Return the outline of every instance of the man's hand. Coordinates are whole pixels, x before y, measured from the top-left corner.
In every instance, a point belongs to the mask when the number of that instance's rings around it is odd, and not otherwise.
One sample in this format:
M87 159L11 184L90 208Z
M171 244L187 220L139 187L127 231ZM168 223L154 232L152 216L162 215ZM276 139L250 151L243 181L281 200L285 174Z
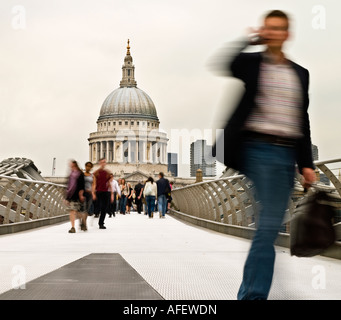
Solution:
M315 171L311 168L303 168L302 170L302 174L304 179L302 183L303 183L303 187L308 189L316 180L316 175Z
M260 45L264 44L264 40L265 36L264 29L262 28L257 29L253 28L249 27L251 28L248 28L248 37L251 45Z

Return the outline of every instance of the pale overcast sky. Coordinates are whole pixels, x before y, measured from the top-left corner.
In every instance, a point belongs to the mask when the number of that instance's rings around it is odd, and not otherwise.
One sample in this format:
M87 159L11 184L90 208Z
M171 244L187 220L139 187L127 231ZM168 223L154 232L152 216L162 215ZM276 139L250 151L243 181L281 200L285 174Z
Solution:
M222 45L243 35L247 27L257 27L264 12L273 9L285 9L292 17L292 39L285 49L289 57L310 70L310 116L313 143L319 147L320 160L341 157L339 141L341 112L339 108L341 75L340 13L341 3L331 0L300 1L252 0L233 1L229 0L95 0L25 0L19 1L2 0L0 4L0 32L1 40L0 79L0 160L11 157L24 157L32 159L45 176L52 173L52 160L56 158L56 175L65 175L69 159L74 158L83 166L88 159L88 133L96 131L96 122L103 102L109 93L118 87L121 79L121 69L126 51L126 41L130 39L131 53L134 60L137 86L148 94L153 100L157 110L161 128L167 132L170 140L168 151L179 152L179 143L172 141L172 132L182 129L200 132L210 128L212 119L218 108L232 106L236 86L233 80L214 76L206 67L207 60ZM181 166L180 175L189 176L189 166Z

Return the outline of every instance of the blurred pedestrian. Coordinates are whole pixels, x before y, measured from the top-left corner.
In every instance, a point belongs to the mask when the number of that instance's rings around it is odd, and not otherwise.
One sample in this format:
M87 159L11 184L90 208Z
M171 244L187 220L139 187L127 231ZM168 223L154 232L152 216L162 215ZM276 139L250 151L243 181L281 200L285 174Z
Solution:
M93 177L93 190L92 188L93 195L93 199L97 201L97 206L95 206L95 214L98 215L99 213L99 229L107 229L104 225L105 217L109 206L110 200L110 190L111 192L110 183L110 172L106 168L106 160L107 159L103 158L99 160L99 168L94 172Z
M111 193L111 197L109 207L109 217L111 217L113 215L115 218L115 211L120 209L117 207L117 200L120 196L121 198L121 190L117 181L114 179L114 175L112 174L110 174L111 180L110 178Z
M88 215L92 215L94 211L93 205L92 194L93 175L90 171L92 170L93 166L92 162L86 162L85 165L84 180L85 188L84 195L84 199L82 215L82 219L81 230L86 231L87 231L87 219Z
M165 218L165 214L167 210L167 196L170 192L170 185L168 179L164 178L164 173L160 171L159 176L159 180L156 182L157 186L157 199L159 212L160 218Z
M119 213L120 213L120 203L122 194L121 193L121 187L120 189L121 181L123 179L119 178L117 181L120 192L120 196L117 196L116 199L116 212Z
M138 181L138 184L136 184L134 189L135 193L135 199L136 209L139 215L140 213L141 215L143 203L143 194L144 186L142 183L142 181Z
M171 193L173 189L173 183L172 181L169 183L170 187L170 191L167 195L166 198L167 196L167 212L169 212L171 205L172 198Z
M120 213L125 215L126 210L127 198L128 193L127 186L126 182L124 178L122 178L121 181L120 187L121 191L120 208Z
M129 214L130 214L130 211L133 204L133 200L134 190L129 182L128 184L127 182L127 196L126 209L126 213Z
M155 208L155 203L157 196L157 186L152 177L149 177L145 185L144 192L144 196L146 200L147 210L147 211L149 218L153 218L153 216Z
M70 228L69 233L76 233L75 226L75 221L77 217L81 218L80 210L81 212L81 206L84 201L84 175L82 171L79 167L77 162L73 160L70 162L70 166L71 170L68 180L66 194L66 201L69 208L70 214L71 230Z
M224 152L219 153L225 157L219 161L223 161L227 166L240 171L253 181L256 191L256 196L261 204L260 210L256 222L257 229L244 267L243 278L238 294L238 299L267 299L272 281L275 257L274 243L278 234L294 183L295 169L295 161L305 180L305 186L309 187L316 179L312 157L311 141L308 108L309 100L308 96L309 74L308 70L289 60L283 52L283 45L289 36L289 16L281 10L275 10L268 13L264 18L262 27L258 30L254 30L252 35L244 44L231 61L222 61L221 67L224 71L228 67L233 76L244 82L245 91L241 100L230 118L224 131ZM265 51L252 53L240 52L244 48L252 44L265 46ZM216 150L217 158L220 150Z

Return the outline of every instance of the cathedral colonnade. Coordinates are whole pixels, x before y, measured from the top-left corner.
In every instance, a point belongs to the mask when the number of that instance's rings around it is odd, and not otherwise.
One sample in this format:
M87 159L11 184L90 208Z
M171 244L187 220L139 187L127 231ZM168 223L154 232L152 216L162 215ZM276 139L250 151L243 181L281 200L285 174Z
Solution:
M89 158L91 162L96 163L102 158L105 158L108 163L128 163L135 164L139 163L160 164L167 164L167 139L159 135L150 139L147 137L141 139L134 136L126 136L118 137L118 136L99 139L93 139L89 144Z

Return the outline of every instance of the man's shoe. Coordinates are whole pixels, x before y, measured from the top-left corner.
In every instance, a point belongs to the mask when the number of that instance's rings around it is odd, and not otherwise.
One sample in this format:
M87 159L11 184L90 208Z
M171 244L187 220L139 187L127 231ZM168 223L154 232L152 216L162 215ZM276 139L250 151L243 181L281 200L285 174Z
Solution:
M74 227L73 227L67 232L71 233L75 233L76 232Z
M99 229L105 229L107 228L103 225L99 226Z

